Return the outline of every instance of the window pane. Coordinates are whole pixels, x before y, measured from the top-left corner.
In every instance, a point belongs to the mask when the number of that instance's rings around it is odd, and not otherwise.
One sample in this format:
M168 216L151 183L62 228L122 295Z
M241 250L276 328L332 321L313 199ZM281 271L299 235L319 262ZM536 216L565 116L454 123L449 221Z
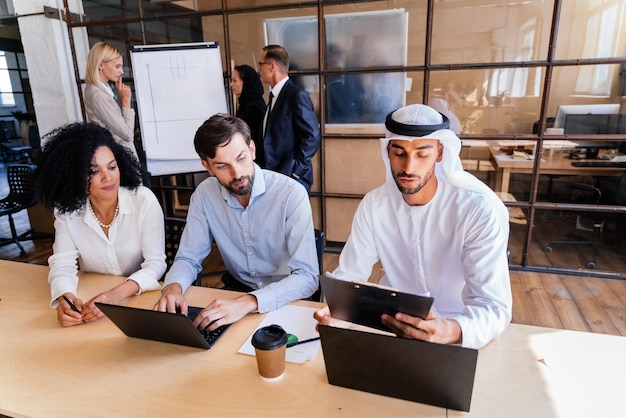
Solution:
M535 2L499 2L476 0L460 0L452 2L435 2L433 17L432 64L463 63L481 63L538 60L545 60L547 56L553 1ZM475 7L481 5L490 7Z
M407 29L408 13L403 9L375 11L352 13L330 14L325 16L326 42L326 51L330 54L327 60L327 68L342 68L396 66L406 65L407 47ZM343 59L336 59L339 54ZM376 31L371 30L375 27Z
M307 16L300 18L286 18L268 19L264 20L265 38L267 44L276 44L284 46L289 53L291 61L290 70L300 70L315 69L319 68L318 59L319 52L318 43L318 29L317 18L313 16Z
M10 70L6 72L6 73L10 82L11 88L2 88L2 91L22 92L22 85L20 77L20 72L16 70Z
M569 59L615 57L623 56L626 48L626 40L622 31L615 28L626 28L626 15L625 10L626 4L621 0L606 0L604 1L572 1L562 2L555 55L555 59Z
M332 133L340 132L351 133L350 124L366 124L357 128L357 133L363 133L365 127L367 133L380 134L384 132L382 125L387 114L404 104L423 103L423 72L413 72L411 73L349 73L341 75L329 75L326 79L326 88L325 92L327 132ZM367 124L377 124L368 128ZM375 88L367 88L367 86L375 86ZM400 100L405 102L400 104Z
M406 0L395 0L397 1L367 2L360 4L354 4L329 6L324 9L327 17L335 15L358 14L368 12L377 12L389 13L406 11L408 18L407 30L399 35L392 33L400 29L399 27L390 27L375 23L367 24L369 37L373 42L359 43L357 39L348 43L359 49L353 51L351 46L351 53L357 52L362 57L367 57L367 52L379 56L375 58L381 63L368 65L393 65L385 57L388 53L396 50L406 44L406 52L401 61L407 65L424 65L427 2ZM341 46L345 41L337 31L331 31L326 40L328 44L335 43ZM368 47L378 42L384 43L382 53ZM362 58L357 63L367 66ZM361 15L358 20L363 20L366 15ZM345 67L351 67L348 59ZM389 35L385 41L385 33ZM340 30L345 29L339 25ZM398 61L394 59L391 62Z
M625 113L620 104L626 88L626 74L620 64L604 64L600 65L561 67L554 67L548 106L548 116L556 118L554 128L566 128L566 116L572 114L581 114L590 113L603 115ZM607 120L607 124L593 132L568 131L564 132L572 134L579 133L626 133L626 128L622 121ZM594 117L590 116L588 123L591 123ZM576 129L573 124L569 128ZM596 121L592 125L597 127ZM573 123L575 118L571 117Z
M28 68L27 67L27 66L24 54L22 53L18 53L17 56L18 60L19 68L24 69Z
M231 57L235 65L247 64L255 68L262 52L262 48L266 45L264 28L266 21L275 22L282 20L285 24L275 23L277 29L272 33L280 38L272 38L279 43L285 41L284 45L287 49L292 59L292 66L300 70L305 69L318 69L317 27L316 18L314 23L304 23L304 18L318 15L316 9L310 8L304 9L286 10L258 13L234 14L229 17L229 26ZM303 29L303 33L295 33L297 28ZM288 40L283 39L283 34L287 35Z
M404 105L405 88L407 81L405 73L360 73L358 74L333 75L327 76L326 101L326 122L331 123L372 123L383 124L387 114Z
M112 0L105 2L94 0L83 0L83 8L84 12L91 21L110 19L116 19L132 17L138 17L137 1ZM150 3L144 2L144 7ZM125 10L122 10L122 5L124 5Z
M0 53L4 54L5 60L0 61L2 66L1 68L16 69L18 68L17 55L17 54L12 52L6 51L1 51Z
M538 119L540 114L542 69L534 67L521 69L512 68L433 72L431 76L429 99L429 104L448 116L452 127L456 127L464 134L531 134L533 125Z
M624 272L624 266L622 261L626 252L621 244L626 218L626 214L616 214L596 212L562 211L537 211L535 219L536 224L529 253L529 262L533 265L545 265L563 268L583 269L592 268L605 271ZM570 189L570 196L576 200L584 200L588 197L576 193ZM591 184L589 178L578 178L580 184ZM594 225L597 225L597 231L594 231Z
M0 104L4 106L14 106L15 104L15 98L13 94L14 93L7 93L4 92L0 93Z

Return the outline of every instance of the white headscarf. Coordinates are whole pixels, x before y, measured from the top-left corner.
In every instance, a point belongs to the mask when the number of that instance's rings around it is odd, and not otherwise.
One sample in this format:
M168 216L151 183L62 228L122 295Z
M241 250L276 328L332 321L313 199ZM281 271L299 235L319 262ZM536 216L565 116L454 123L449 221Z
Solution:
M449 121L447 117L429 106L421 104L414 104L403 107L392 112L387 116L385 124L386 132L386 137L381 139L381 147L383 159L387 170L386 181L396 186L391 173L390 164L387 148L390 139L411 141L419 138L439 140L443 147L442 162L436 163L435 170L436 178L443 178L449 183L457 187L470 190L484 195L489 198L498 209L506 228L508 228L509 214L501 199L485 184L477 178L463 169L460 158L461 142L455 133L449 129Z

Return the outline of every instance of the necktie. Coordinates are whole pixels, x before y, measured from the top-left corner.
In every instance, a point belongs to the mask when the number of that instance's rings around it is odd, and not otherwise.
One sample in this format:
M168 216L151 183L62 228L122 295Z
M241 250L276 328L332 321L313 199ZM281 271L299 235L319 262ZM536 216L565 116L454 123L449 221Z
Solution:
M267 122L271 108L274 96L272 92L270 92L269 95L269 100L268 104L267 109L264 120L264 127L263 131L265 134L267 123Z

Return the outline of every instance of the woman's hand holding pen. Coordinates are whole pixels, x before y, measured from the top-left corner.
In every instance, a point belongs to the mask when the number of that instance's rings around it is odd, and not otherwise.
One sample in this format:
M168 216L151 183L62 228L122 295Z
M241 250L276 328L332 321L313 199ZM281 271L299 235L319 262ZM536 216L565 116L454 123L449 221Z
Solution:
M82 300L70 293L66 293L59 298L59 304L57 307L57 314L59 323L63 326L66 327L77 325L86 322L83 318L81 313L82 305Z

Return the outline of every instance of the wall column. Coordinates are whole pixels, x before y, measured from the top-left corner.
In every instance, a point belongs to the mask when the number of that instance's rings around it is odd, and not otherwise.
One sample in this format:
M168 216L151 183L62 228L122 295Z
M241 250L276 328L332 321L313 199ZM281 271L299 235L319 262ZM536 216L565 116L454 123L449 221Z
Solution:
M62 0L8 0L12 2L16 14L29 75L38 127L42 136L65 124L83 120L76 82L67 24L63 20L45 16L44 5L60 11L64 19L64 5ZM73 34L78 63L84 69L89 48L86 28L74 28ZM68 0L69 8L72 13L83 14L82 0Z

